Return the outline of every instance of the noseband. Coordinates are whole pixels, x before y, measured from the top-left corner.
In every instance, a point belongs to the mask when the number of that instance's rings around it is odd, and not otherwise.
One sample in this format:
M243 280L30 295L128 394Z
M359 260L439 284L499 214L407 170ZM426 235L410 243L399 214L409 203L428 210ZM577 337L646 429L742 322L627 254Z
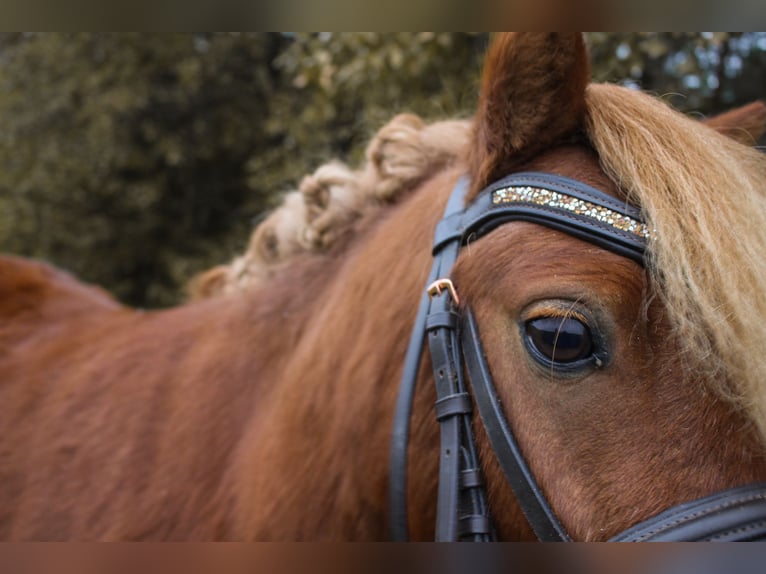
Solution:
M474 402L498 461L533 531L541 541L571 541L536 481L506 419L481 347L477 325L467 304L459 314L457 294L448 277L461 247L510 221L529 221L563 232L643 264L646 241L650 235L638 209L578 181L546 173L529 172L510 175L486 187L466 208L463 203L469 183L466 177L459 180L451 194L443 219L436 228L433 250L434 261L409 344L395 413L391 449L390 496L393 540L407 540L407 450L410 416L424 339L428 338L437 396L435 408L441 436L439 481L435 540L440 541L493 541L495 537L488 501L481 474L472 424ZM678 505L617 535L615 541L766 540L766 482L730 489L699 500Z

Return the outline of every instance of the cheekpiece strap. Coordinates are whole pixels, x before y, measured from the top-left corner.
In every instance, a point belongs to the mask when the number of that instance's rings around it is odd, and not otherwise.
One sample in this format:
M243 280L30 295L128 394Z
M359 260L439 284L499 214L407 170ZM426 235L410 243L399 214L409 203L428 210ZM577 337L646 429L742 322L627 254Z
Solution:
M391 538L395 541L405 541L409 539L407 506L408 502L408 488L407 459L411 414L418 372L424 345L424 336L427 331L434 333L443 332L456 333L458 324L454 308L446 302L447 293L433 300L424 290L420 297L420 303L410 339L396 403L392 433L390 455L389 494L391 529ZM470 182L467 177L462 177L458 181L452 191L444 212L445 219L462 212ZM445 251L441 256L434 259L429 275L427 285L449 273L458 251L458 245L454 244L452 248ZM453 437L458 437L454 422L447 422L446 427L450 425ZM455 417L446 417L445 421L455 420ZM457 500L457 497L448 496L449 500ZM450 466L456 473L458 467ZM459 479L457 474L455 480L456 486ZM453 522L457 525L457 517Z

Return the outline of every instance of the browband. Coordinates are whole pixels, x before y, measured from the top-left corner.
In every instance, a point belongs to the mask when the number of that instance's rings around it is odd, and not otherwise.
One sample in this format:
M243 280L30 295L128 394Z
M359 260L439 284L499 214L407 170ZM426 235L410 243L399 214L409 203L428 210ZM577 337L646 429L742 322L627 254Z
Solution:
M447 216L437 225L433 248L435 256L445 244L457 240L462 246L469 240L485 235L497 227L510 221L522 220L541 224L595 244L610 251L642 263L647 240L650 236L638 209L579 181L551 174L531 172L522 172L510 175L492 184L480 192L473 202L462 211Z

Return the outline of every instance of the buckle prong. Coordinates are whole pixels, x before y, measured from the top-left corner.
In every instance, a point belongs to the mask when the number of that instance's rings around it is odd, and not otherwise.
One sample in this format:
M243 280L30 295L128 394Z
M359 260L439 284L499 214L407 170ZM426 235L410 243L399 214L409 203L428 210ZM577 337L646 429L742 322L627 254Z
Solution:
M442 278L436 280L428 286L426 290L430 298L440 295L443 291L447 290L452 298L455 305L459 305L459 298L453 283L449 278Z

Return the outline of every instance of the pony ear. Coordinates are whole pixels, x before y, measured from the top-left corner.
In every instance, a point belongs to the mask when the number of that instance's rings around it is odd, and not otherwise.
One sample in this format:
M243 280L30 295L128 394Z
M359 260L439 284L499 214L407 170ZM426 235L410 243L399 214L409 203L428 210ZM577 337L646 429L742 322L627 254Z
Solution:
M585 108L585 89L590 77L589 59L582 34L570 33L506 33L498 36L490 47L485 60L479 104L475 121L473 144L469 152L474 194L492 181L506 174L514 167L575 131L583 121Z
M756 144L766 130L766 105L762 101L757 101L704 120L706 125L725 135L743 144L751 146Z

